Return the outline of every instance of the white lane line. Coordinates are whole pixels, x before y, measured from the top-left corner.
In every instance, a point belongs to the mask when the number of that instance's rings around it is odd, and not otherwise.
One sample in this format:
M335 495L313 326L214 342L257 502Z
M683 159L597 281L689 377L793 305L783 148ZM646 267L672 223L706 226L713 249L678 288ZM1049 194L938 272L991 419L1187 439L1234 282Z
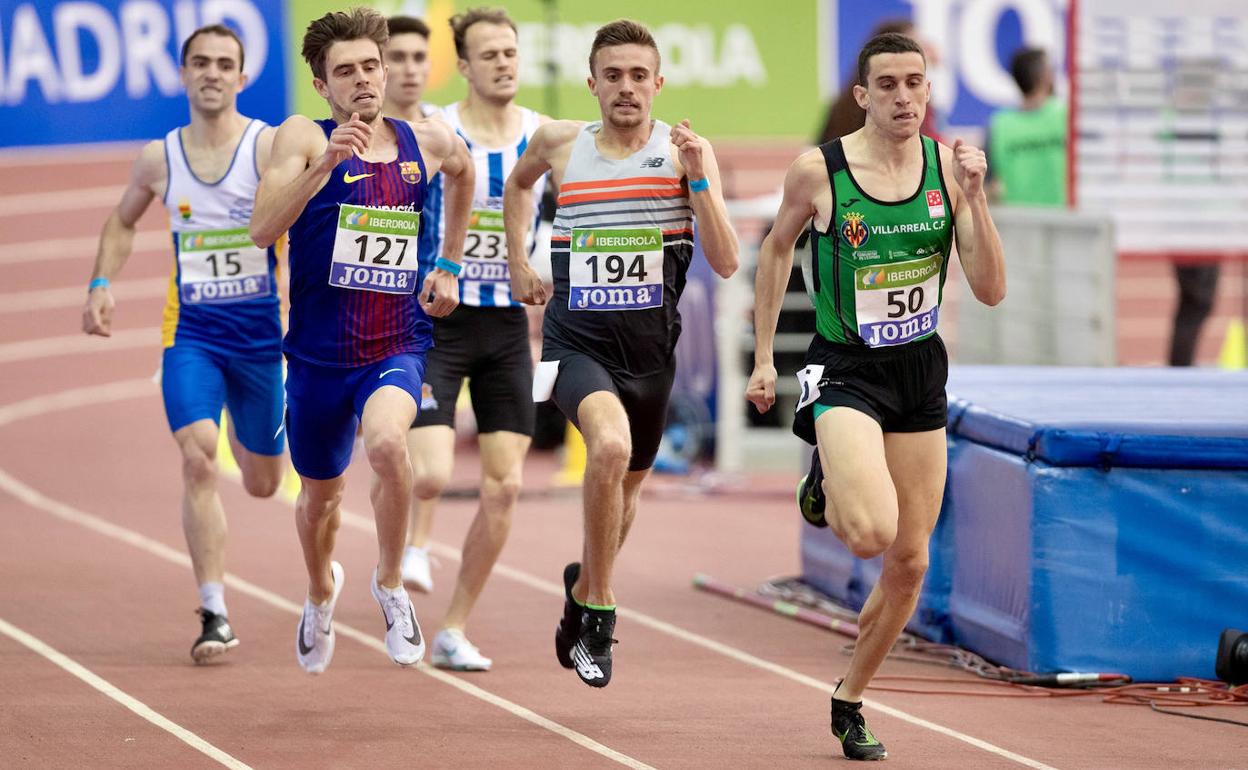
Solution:
M82 307L85 303L87 294L83 285L76 285L69 287L0 294L0 314L11 313L22 313L43 310ZM168 291L169 281L168 277L123 281L115 284L110 288L116 300L131 300L164 297Z
M104 353L140 347L150 347L159 351L161 340L161 331L159 327L144 327L135 329L115 330L109 338L90 336L83 333L0 344L0 363L6 363L99 352Z
M836 685L822 681L638 611L621 608L620 615L651 629L737 661L831 695ZM867 707L897 719L965 743L1002 758L1036 770L1057 770L1052 766L997 746L989 742L916 716L871 699L863 699ZM144 381L119 382L117 391L105 391L103 385L96 389L84 388L30 400L43 402L34 406L24 406L29 402L20 402L0 407L0 425L25 417L90 404L90 393L94 390L106 397L126 397L119 394ZM494 568L495 574L563 600L563 586L498 562ZM343 524L376 535L373 520L345 509L341 511ZM431 540L430 545L435 553L456 561L462 561L462 551ZM6 479L23 486L0 469L0 487L7 487ZM188 563L188 558L162 546Z
M618 615L651 629L737 661L831 695L835 689L834 685L772 662L638 611L619 607ZM987 752L1037 770L1056 770L1051 766L1000 747L978 738L913 715L871 699L863 699L867 707L909 723L969 744ZM498 562L493 569L493 573L541 592L564 599L564 590L562 585L532 575ZM342 524L375 534L373 520L342 508ZM430 541L431 550L438 555L454 561L462 561L462 551L435 541Z
M110 208L116 205L125 189L125 185L109 185L96 187L57 191L0 195L0 218L42 213L50 213L97 208Z
M0 488L32 507L97 533L120 541L189 570L192 566L188 556L160 542L46 496L0 469ZM538 714L527 708L421 662L416 669L437 680L551 732L573 743L627 767L639 770L653 770L651 766L596 741L583 734ZM302 606L228 572L224 581L230 588L297 617L302 616ZM378 637L335 620L335 631L388 656L384 643ZM86 404L84 389L80 389L77 399ZM67 403L75 399L63 399L61 403Z
M242 770L250 770L250 766L211 744L199 736L165 717L72 659L30 634L0 618L0 632L51 662L139 716L226 767Z
M84 284L89 269L90 260L94 259L98 249L98 236L42 239L16 243L0 244L0 265L69 259L80 260L84 262ZM168 230L141 230L136 233L132 246L134 254L164 250L172 254L172 237Z

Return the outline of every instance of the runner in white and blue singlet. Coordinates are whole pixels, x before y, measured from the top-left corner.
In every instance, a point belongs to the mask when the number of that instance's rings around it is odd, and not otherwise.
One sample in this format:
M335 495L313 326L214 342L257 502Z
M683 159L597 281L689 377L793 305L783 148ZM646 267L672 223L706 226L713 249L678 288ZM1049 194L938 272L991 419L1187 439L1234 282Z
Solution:
M427 547L434 508L450 477L454 458L454 422L456 403L466 377L481 448L481 503L465 546L456 589L439 633L434 637L431 659L435 666L459 670L487 670L491 664L463 634L467 619L504 545L521 484L521 469L534 427L534 409L531 399L532 365L527 310L511 296L502 202L505 179L525 150L536 129L549 119L513 103L519 85L516 27L504 10L477 8L451 19L461 72L470 86L466 100L446 106L441 115L467 144L476 168L476 187L462 258L460 307L434 325L435 348L430 352L420 413L409 436L415 476L415 493L403 568L404 583L424 592L433 589ZM524 247L531 255L535 242L536 227ZM536 224L537 206L529 207L529 218Z
M182 455L183 482L182 523L200 596L201 632L190 651L196 663L207 662L239 644L227 618L224 594L226 519L218 493L216 456L222 408L230 410L229 439L248 493L262 498L274 494L282 476L280 317L274 250L257 248L247 234L259 174L266 168L275 130L236 112L236 96L245 84L243 47L236 34L225 26L211 25L192 32L182 47L180 76L189 101L191 122L144 146L119 205L104 226L83 318L84 332L109 337L114 303L108 287L129 258L137 223L153 199L161 198L169 214L175 256L164 315L161 388L168 423Z

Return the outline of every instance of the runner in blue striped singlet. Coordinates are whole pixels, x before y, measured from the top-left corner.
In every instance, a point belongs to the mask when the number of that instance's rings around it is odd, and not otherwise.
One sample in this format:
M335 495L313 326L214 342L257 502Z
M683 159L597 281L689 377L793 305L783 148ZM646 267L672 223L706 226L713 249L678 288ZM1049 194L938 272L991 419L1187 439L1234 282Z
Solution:
M143 147L120 203L104 226L83 318L84 332L109 337L114 303L108 287L129 258L137 223L153 199L161 198L168 212L175 255L164 314L161 387L168 424L181 452L183 481L182 524L200 596L202 631L190 651L196 664L211 660L239 644L228 621L224 595L226 520L217 488L217 451L222 408L230 412L228 438L248 493L265 498L276 492L283 470L281 331L275 250L254 245L247 232L260 173L267 167L275 130L237 113L235 99L245 84L242 43L228 27L213 25L194 31L183 44L180 75L189 101L192 122Z
M675 370L674 349L681 328L677 306L692 256L694 220L708 262L718 275L729 277L738 266L738 244L723 201L717 165L709 142L693 133L687 120L673 127L650 118L651 102L662 86L658 48L649 32L637 22L621 20L598 29L590 54L590 91L598 98L601 122L555 121L538 130L507 181L504 206L513 296L525 303L546 304L547 290L523 254L534 187L547 171L560 190L551 243L554 292L545 314L542 360L535 374L533 397L539 401L551 398L584 435L586 446L584 564L573 562L564 569L565 607L555 638L557 659L590 686L605 687L611 679L615 600L611 585L614 561L636 513L640 487L657 453Z
M535 421L531 398L532 364L526 308L511 297L502 209L503 183L538 127L549 119L515 105L519 65L515 25L504 10L477 8L450 19L460 68L469 88L466 100L445 107L439 117L449 123L467 144L475 165L476 187L462 258L460 306L448 317L436 320L420 412L409 435L415 482L409 541L402 564L403 583L417 590L431 591L432 581L427 545L434 507L450 477L454 458L456 402L466 377L479 436L482 469L480 507L467 537L457 585L441 629L432 641L431 662L436 666L457 670L488 670L491 664L463 634L467 619L505 542L521 483L521 469ZM444 223L431 215L429 231L439 231ZM535 231L526 244L526 253L533 251ZM536 222L537 212L534 206L529 215Z
M458 258L442 259L424 278L416 255L429 177L441 171L446 180L446 243L461 249L472 194L473 170L466 148L443 121L410 122L382 117L386 75L381 53L387 39L386 19L370 9L358 8L348 13L330 13L309 24L302 51L312 70L314 85L328 104L333 118L315 122L299 115L286 119L275 137L272 163L259 188L250 232L257 243L269 244L290 230L291 320L284 347L288 362L286 425L293 463L303 482L296 518L310 583L296 641L297 662L309 673L323 672L332 657L334 638L331 617L344 580L342 566L331 559L345 477L358 426L374 479L372 492L380 559L369 586L386 619L385 647L396 664L413 665L424 655L425 643L399 574L412 487L406 436L420 400L425 354L432 345L430 316L446 316L458 302Z

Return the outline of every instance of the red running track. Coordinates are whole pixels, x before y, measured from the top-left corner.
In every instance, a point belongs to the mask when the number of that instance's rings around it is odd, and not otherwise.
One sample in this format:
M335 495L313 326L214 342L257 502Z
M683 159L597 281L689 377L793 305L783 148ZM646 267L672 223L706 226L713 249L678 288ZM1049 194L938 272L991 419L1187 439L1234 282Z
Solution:
M147 240L118 283L117 335L108 341L79 335L79 314L98 230L117 197L106 189L82 196L75 191L122 184L130 149L47 164L0 158L0 541L0 766L494 767L812 767L843 760L827 726L827 696L846 662L841 637L691 589L696 571L742 587L798 570L799 521L789 496L793 477L738 479L734 495L684 494L680 483L656 479L617 567L621 606L614 682L604 692L587 688L553 660L551 637L561 609L560 571L580 548L579 497L552 491L553 458L533 455L509 544L471 622L470 636L496 664L489 674L459 675L396 668L379 648L383 625L365 583L376 556L363 469L352 467L337 551L348 580L337 612L338 648L328 673L309 677L294 662L293 640L306 582L289 502L250 499L232 482L221 485L230 525L227 601L241 644L221 665L194 667L187 652L197 630L195 591L179 527L179 463L151 377L159 357L158 319L169 262L155 209L140 224ZM871 693L866 712L897 768L1148 768L1245 766L1242 730L1083 699L1064 702ZM457 551L476 504L462 499L443 503L433 532L441 562L433 595L415 595L415 607L427 634L435 630L453 584ZM477 470L471 449L460 453L455 483L469 485ZM889 661L882 674L943 674L927 665Z

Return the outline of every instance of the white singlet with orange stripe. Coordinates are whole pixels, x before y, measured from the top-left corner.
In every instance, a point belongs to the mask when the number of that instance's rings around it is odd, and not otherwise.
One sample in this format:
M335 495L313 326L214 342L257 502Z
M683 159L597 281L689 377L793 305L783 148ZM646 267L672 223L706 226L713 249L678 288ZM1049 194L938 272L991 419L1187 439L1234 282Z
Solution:
M555 293L546 313L544 336L548 346L583 352L613 370L640 377L666 368L681 328L677 305L692 255L693 223L686 182L679 176L671 158L670 125L653 120L650 139L642 149L622 160L606 159L596 150L595 137L602 128L600 121L585 125L576 137L560 189L551 240L551 251Z

